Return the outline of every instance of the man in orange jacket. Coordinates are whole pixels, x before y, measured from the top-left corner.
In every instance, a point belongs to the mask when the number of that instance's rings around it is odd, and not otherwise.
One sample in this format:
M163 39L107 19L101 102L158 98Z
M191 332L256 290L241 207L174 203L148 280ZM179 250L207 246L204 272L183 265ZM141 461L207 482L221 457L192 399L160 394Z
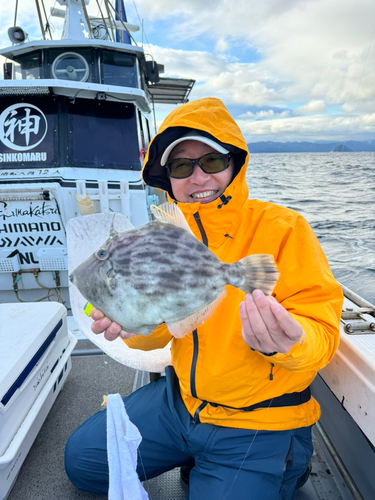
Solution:
M92 313L94 334L104 332L109 341L121 336L129 347L146 350L164 347L171 340L172 367L166 368L166 376L146 386L124 399L129 418L139 429L143 438L140 449L143 465L137 469L141 479L154 477L177 466L191 466L189 500L214 499L259 500L292 499L298 479L304 474L312 454L311 427L320 417L319 405L311 396L309 386L318 371L330 361L338 345L342 294L340 286L334 279L316 237L303 217L293 211L271 203L249 200L245 177L249 152L240 131L221 101L209 97L183 105L170 114L151 143L145 159L143 175L146 184L166 191L170 201L177 202L194 234L223 262L233 263L248 255L260 253L273 255L280 272L280 277L271 297L258 290L246 296L239 290L228 285L226 298L205 323L183 338L172 338L164 323L147 337L126 332L95 309ZM108 467L106 459L105 413L101 412L90 419L71 436L66 449L67 474L78 488L104 493L108 487ZM89 448L97 451L90 454L88 470L82 471L83 455L87 463ZM82 451L77 455L77 441ZM150 423L150 408L154 417Z

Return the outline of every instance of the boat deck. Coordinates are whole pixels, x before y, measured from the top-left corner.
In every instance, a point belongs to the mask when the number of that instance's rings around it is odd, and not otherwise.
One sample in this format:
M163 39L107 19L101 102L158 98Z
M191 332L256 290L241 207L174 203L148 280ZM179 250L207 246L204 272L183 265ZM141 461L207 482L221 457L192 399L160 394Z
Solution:
M64 466L64 448L69 435L92 414L100 410L103 394L120 393L123 397L130 393L148 380L148 374L124 366L114 361L106 355L87 355L89 350L97 348L87 340L79 340L72 358L72 370L68 377L64 387L54 404L23 465L7 500L105 500L108 495L97 495L77 490L70 482L65 473ZM315 428L314 433L315 451L312 462L312 473L308 481L296 494L294 500L349 500L353 498L323 443L319 431ZM179 469L176 469L144 483L145 488L148 492L150 500L184 500L188 493L188 487L180 480ZM77 356L78 352L87 354Z

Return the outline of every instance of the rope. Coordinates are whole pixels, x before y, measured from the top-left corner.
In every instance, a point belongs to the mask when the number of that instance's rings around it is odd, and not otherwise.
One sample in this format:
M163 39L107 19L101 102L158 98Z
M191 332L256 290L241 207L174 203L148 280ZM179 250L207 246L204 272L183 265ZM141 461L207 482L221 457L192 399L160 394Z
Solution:
M126 31L131 39L132 39L135 45L137 46L137 44L135 40L124 23L122 19L121 19L119 14L115 9L109 1L110 8L111 7L116 14L119 20ZM118 31L115 24L115 28L118 34Z
M50 29L50 25L49 24L48 19L45 8L44 1L45 0L41 0L42 4L42 6L44 14L46 21L46 29L48 30L50 37L51 41L52 39L52 34Z
M85 0L81 0L82 7L84 12L85 19L89 30L90 37L92 40L93 36L91 26L89 18L86 7L85 2Z
M35 2L37 10L39 21L43 38L45 40L46 40L44 26L43 28L43 23L38 0L35 0Z
M133 4L138 17L138 19L142 27L142 48L143 46L143 34L144 34L146 41L150 49L150 45L151 45L149 41L148 40L146 33L144 29L143 20L141 20L135 1L136 0L133 0ZM153 54L152 56L152 51L150 50L151 53L152 59L154 59Z
M49 300L52 297L57 297L57 302L62 303L63 303L63 301L59 293L57 294L49 294L41 298L36 300L34 299L29 301L20 299L19 294L18 296L19 291L18 289L15 293L17 300L22 303L30 303L39 302L43 301L47 299Z
M113 26L111 17L108 5L108 0L104 0L105 5L107 13L109 25L110 25L110 31L109 29L110 35L110 37L111 41L115 41L114 37L114 33L113 32L114 28Z
M102 18L105 29L108 37L110 38L110 34L105 20L104 15L100 6L99 0L96 0L99 10L101 18Z
M126 26L125 26L124 22L120 17L120 15L110 2L108 2L108 4L115 13L118 18L118 19L131 39L132 39L135 45L137 45L137 43L134 39L130 33L130 32ZM119 30L116 28L116 24L114 20L112 14L111 16L115 29L119 36L120 36ZM108 10L108 15L110 15L110 13Z

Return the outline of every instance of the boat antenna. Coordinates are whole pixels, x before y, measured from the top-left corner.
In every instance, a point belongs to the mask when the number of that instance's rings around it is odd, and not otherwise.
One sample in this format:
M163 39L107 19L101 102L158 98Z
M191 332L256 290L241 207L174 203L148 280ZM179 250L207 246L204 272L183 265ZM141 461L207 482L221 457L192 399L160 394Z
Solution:
M135 0L133 0L133 4L138 17L139 23L141 24L142 28L142 48L143 46L143 36L145 37L146 41L149 46L150 53L151 52L152 52L150 48L150 43L148 40L146 33L144 29L144 23L140 16L136 5Z
M14 23L14 28L16 25L17 18L18 8L18 0L16 0L15 12Z

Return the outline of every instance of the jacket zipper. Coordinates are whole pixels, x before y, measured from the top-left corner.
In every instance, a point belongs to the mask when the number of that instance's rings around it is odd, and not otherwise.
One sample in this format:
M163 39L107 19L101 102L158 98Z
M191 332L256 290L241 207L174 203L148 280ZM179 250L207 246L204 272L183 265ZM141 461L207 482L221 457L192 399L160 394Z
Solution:
M190 385L191 395L196 398L197 398L196 389L195 377L197 360L198 357L199 347L197 331L196 329L192 332L193 338L193 354L191 368L190 381Z
M193 354L191 367L190 380L190 388L192 396L198 399L196 388L196 368L198 356L199 348L199 344L197 331L196 329L192 332L193 338ZM196 222L199 230L201 234L203 244L208 245L208 239L199 216L198 212L193 215ZM198 420L200 411L205 407L207 403L202 403L196 411L192 423L195 424Z
M208 247L208 241L207 236L204 229L198 212L196 212L193 216L196 222L198 227L201 234L202 239L202 243Z
M273 363L269 363L271 364L271 368L269 376L269 380L272 381L273 381L273 369L275 365Z

